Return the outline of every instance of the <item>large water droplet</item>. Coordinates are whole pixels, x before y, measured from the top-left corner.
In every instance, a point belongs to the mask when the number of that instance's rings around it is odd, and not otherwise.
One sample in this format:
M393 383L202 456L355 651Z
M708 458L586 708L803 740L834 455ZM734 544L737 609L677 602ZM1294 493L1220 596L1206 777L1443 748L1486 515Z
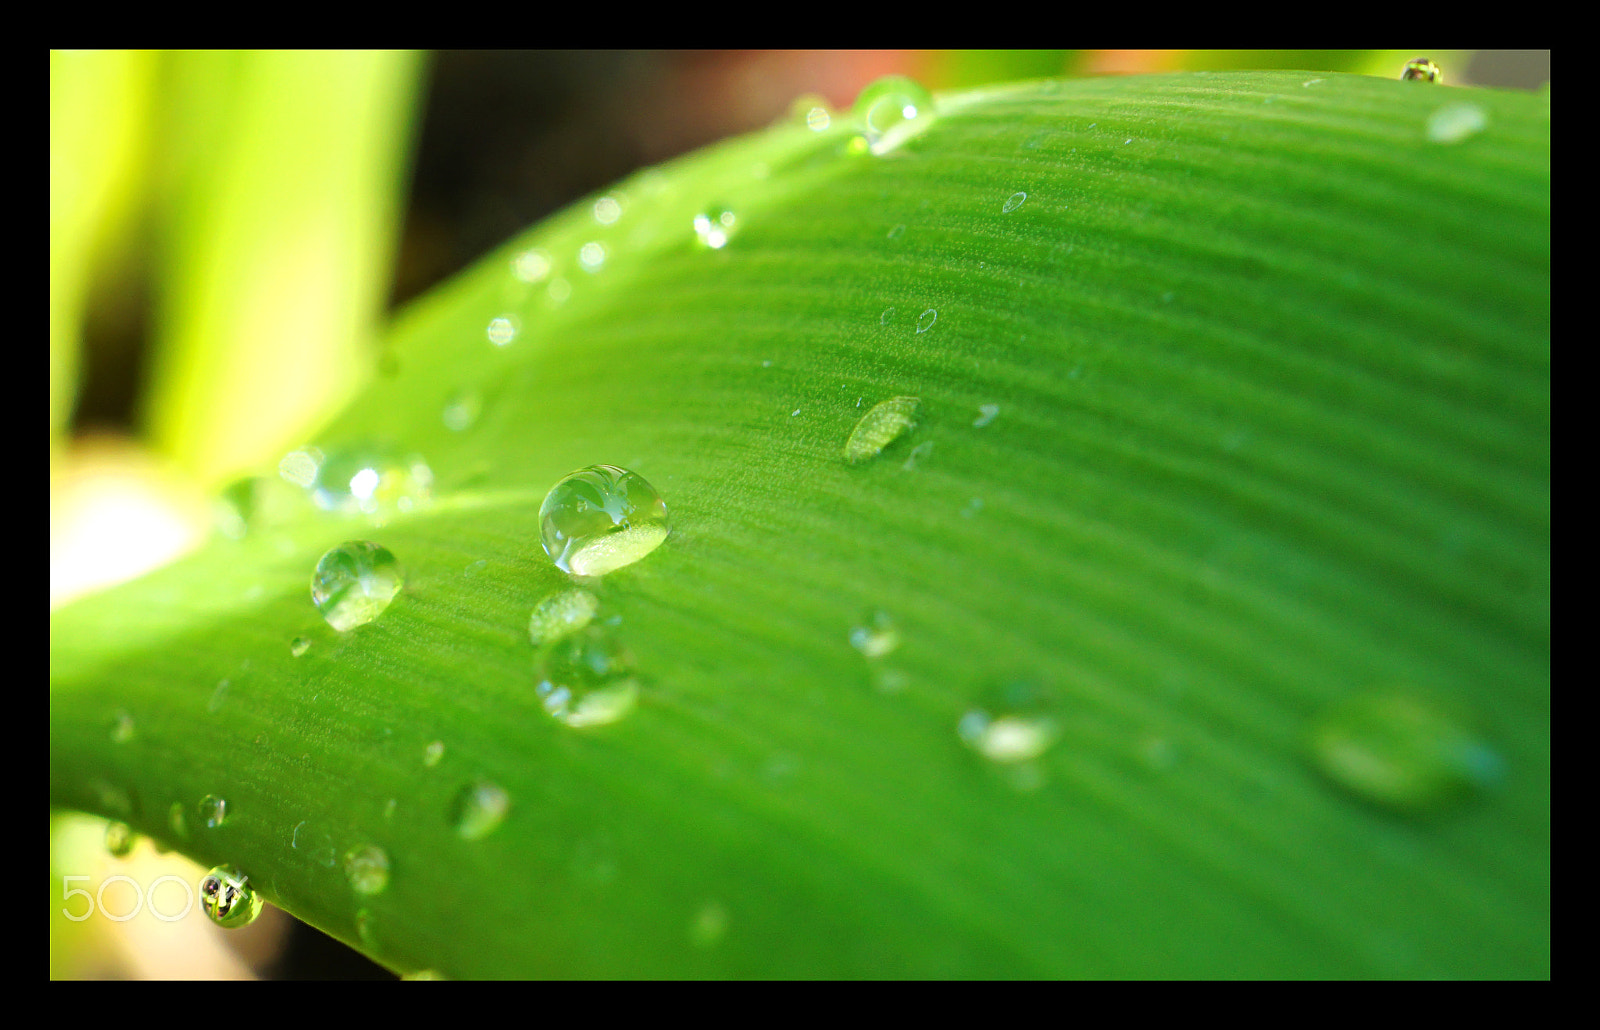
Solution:
M897 396L878 403L862 416L852 431L843 449L844 457L853 465L876 457L884 448L916 427L915 417L921 401L917 397Z
M1462 102L1444 106L1431 113L1426 122L1426 135L1430 142L1442 144L1453 144L1461 142L1483 131L1488 126L1488 115L1478 104Z
M638 474L611 465L594 465L566 475L549 491L540 509L541 542L553 562L564 571L578 576L600 576L644 558L666 539L670 531L667 507L655 489Z
M935 119L933 99L927 90L915 81L903 76L885 76L866 86L858 96L853 109L861 131L866 150L880 156L891 152L915 135L925 130Z
M503 821L509 809L510 801L509 794L501 787L489 781L479 781L463 787L452 803L450 821L461 838L471 841L480 840L492 833Z
M625 717L636 705L639 688L631 656L606 626L590 625L579 631L563 637L541 649L537 660L536 687L542 705L550 715L569 726L579 727L609 724Z
M311 599L332 627L341 633L371 622L387 608L402 587L403 576L395 556L380 544L364 541L349 541L327 551L318 562L311 583Z
M210 919L219 926L231 929L246 926L256 919L263 907L263 900L249 885L247 877L235 867L219 866L212 869L201 881L199 891L203 908Z
M1421 81L1429 83L1442 84L1443 80L1442 70L1430 60L1425 58L1417 58L1407 62L1402 71L1400 78L1405 81Z
M1467 719L1438 700L1397 690L1375 690L1338 701L1312 721L1307 738L1309 758L1318 771L1339 786L1368 801L1401 813L1417 815L1437 812L1480 793L1498 783L1504 772L1503 759L1472 727Z
M737 216L732 210L719 206L713 206L693 217L693 224L696 236L703 245L713 249L722 249L731 237L737 223Z
M200 800L198 808L202 823L209 829L214 829L222 826L226 822L228 815L226 800L218 796L207 794Z
M359 446L332 452L319 465L310 491L313 501L322 509L343 514L364 514L380 525L393 516L415 510L429 500L433 479L431 469L419 455L401 457L373 447Z
M380 893L387 887L390 876L390 862L386 851L380 846L368 844L351 849L344 857L344 870L351 887L359 894L371 896Z
M535 646L542 646L581 629L592 621L599 608L598 599L590 592L576 588L558 592L543 599L535 606L530 621L530 637Z

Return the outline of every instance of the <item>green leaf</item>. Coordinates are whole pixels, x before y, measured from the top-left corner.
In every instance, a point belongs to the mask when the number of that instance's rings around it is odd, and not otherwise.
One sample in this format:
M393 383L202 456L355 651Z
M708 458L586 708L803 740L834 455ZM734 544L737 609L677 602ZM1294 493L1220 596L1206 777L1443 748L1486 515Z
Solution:
M487 976L1256 977L1543 977L1549 974L1549 105L1542 97L1329 74L1229 73L1037 83L941 97L936 119L879 157L862 152L844 115L822 132L782 125L642 174L542 225L411 308L389 336L390 371L316 441L331 460L358 443L427 458L433 501L380 520L295 513L52 616L51 803L122 818L203 861L237 864L268 899L400 971ZM571 585L540 548L540 501L565 472L600 462L638 471L667 500L674 532L657 551L593 584L602 625L635 657L642 686L633 712L610 725L568 727L543 711L528 626L535 605ZM380 542L405 568L406 588L374 622L339 634L311 606L306 584L322 552L348 539ZM858 464L842 450L861 414L892 397L916 397L915 429ZM382 891L358 893L338 859L377 847L390 863ZM1470 103L1483 124L1450 143L1430 141L1430 117ZM506 810L457 832L463 804L503 798ZM205 794L225 798L230 818L207 830L196 807ZM712 249L692 229L697 215L728 236Z

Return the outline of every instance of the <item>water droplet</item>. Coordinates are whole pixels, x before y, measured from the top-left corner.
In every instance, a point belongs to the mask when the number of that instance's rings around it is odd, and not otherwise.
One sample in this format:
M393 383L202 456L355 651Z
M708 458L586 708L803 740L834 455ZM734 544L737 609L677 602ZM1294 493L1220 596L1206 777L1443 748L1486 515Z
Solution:
M517 321L514 316L502 315L491 320L486 331L487 340L496 346L503 347L514 341L518 331Z
M1309 758L1318 771L1334 783L1361 798L1400 813L1418 815L1438 812L1481 793L1496 784L1503 775L1504 763L1498 753L1474 730L1469 720L1440 701L1396 690L1377 690L1357 694L1335 703L1313 720L1307 738Z
M796 98L790 106L790 118L814 132L821 132L829 128L832 118L826 100L815 94L806 94Z
M799 415L802 409L796 407L791 413L791 417L795 417Z
M424 505L430 499L433 476L428 464L418 455L401 457L378 447L361 445L332 452L321 462L310 489L311 499L323 510L352 515L361 513L378 525L397 515L410 512Z
M249 885L247 877L235 867L219 866L212 869L201 881L199 891L203 908L210 919L219 926L230 929L246 926L256 919L263 907L263 900Z
M635 706L639 690L631 656L607 628L597 625L591 625L545 646L538 655L536 688L542 705L550 715L569 726L580 727L612 723L626 716Z
M1455 103L1440 108L1431 113L1427 120L1426 135L1430 142L1442 144L1452 144L1461 142L1483 131L1488 126L1488 117L1483 108L1473 103Z
M895 307L889 307L884 310L880 316L880 325L887 325L891 321L895 311Z
M983 506L983 501L981 497L974 497L967 502L962 508L960 513L962 517L971 519L976 516L981 510Z
M915 397L897 396L878 403L864 414L853 429L843 449L844 456L852 465L874 458L889 444L916 427L915 416L920 405L920 399Z
M470 841L480 840L492 833L503 821L509 809L510 801L508 793L499 785L486 781L479 781L465 786L458 794L451 805L450 821L461 838Z
M1321 84L1324 80L1320 78L1313 78L1315 79L1308 80L1302 83L1302 87L1309 87L1317 84Z
M135 731L135 722L133 716L125 710L119 710L113 717L110 729L110 738L113 743L126 743L133 738Z
M595 221L603 225L612 225L621 217L622 207L618 200L610 196L606 196L598 199L593 206L593 216Z
M862 133L865 149L878 156L892 152L909 139L925 130L935 119L934 103L928 91L912 79L902 76L885 76L866 86L858 96L853 109Z
M327 551L318 562L311 583L312 601L334 629L344 632L373 621L385 610L400 591L403 583L402 571L394 555L381 545L365 541L349 541Z
M442 420L446 427L455 432L467 431L477 420L482 411L482 400L480 395L474 391L464 391L453 396L447 403L442 412Z
M1002 213L1011 213L1020 207L1027 200L1027 193L1019 191L1011 195L1004 203L1002 209Z
M323 460L323 453L315 448L305 448L288 453L281 459L278 466L280 477L286 481L300 487L309 489L316 481L319 468Z
M905 471L914 471L921 460L931 453L934 445L933 441L929 440L918 444L912 448L902 466Z
M713 249L722 249L732 235L737 222L737 216L733 211L719 206L713 206L693 217L693 226L698 239L704 245Z
M292 641L290 647L291 653L295 658L304 655L309 649L311 645L310 639L302 636L297 636Z
M1423 58L1416 58L1406 63L1399 78L1405 81L1420 81L1438 84L1443 82L1442 70L1430 60Z
M980 406L978 418L972 423L973 427L981 428L991 423L998 414L1000 409L999 405L995 404L985 404Z
M367 946L372 947L376 945L377 939L374 917L370 909L362 908L355 913L354 922L358 938Z
M564 304L570 297L572 290L571 284L563 277L558 276L550 281L547 287L547 294L552 304L558 306Z
M688 939L693 946L699 948L709 948L717 944L726 934L728 923L728 915L724 907L714 902L707 902L696 914L690 922L688 930Z
M594 594L584 590L575 588L558 592L543 599L535 606L530 621L530 636L535 646L541 646L580 630L591 622L598 611L599 603Z
M892 652L900 645L901 639L897 628L891 616L885 611L875 610L850 630L849 639L852 646L869 659L879 658Z
M187 819L184 805L180 802L174 801L169 808L168 817L168 825L177 839L186 839L188 835Z
M548 275L552 267L549 255L543 250L535 248L520 252L512 260L512 267L515 277L527 283L537 283L543 281Z
M958 723L957 732L962 741L989 760L1002 763L1017 763L1031 760L1044 753L1057 740L1058 728L1052 696L1039 686L1027 681L1013 681L988 696L982 705L969 709Z
M380 893L387 887L390 876L390 862L387 853L382 847L370 844L356 847L347 852L344 859L344 870L351 887L359 894L371 896Z
M428 768L436 767L441 760L445 751L445 743L436 740L428 744L424 750L423 761L424 766Z
M132 852L137 843L137 835L128 824L118 821L110 821L107 826L104 838L104 843L107 851L113 858L125 858Z
M584 244L580 249L578 257L580 266L586 271L592 274L599 271L606 261L607 255L606 249L602 243L592 241Z
M228 679L223 679L218 684L210 696L207 703L207 710L209 714L216 714L225 704L229 693L230 683Z
M937 312L933 309L927 309L919 317L916 330L918 334L925 332L932 327L937 318Z
M609 465L593 465L566 475L549 491L540 509L541 538L544 549L554 563L565 572L581 576L600 576L644 558L666 539L670 531L667 507L655 489L638 474Z
M906 232L906 224L897 224L887 231L887 238L892 239L900 238Z
M215 795L206 794L199 802L198 809L201 820L207 828L214 829L222 826L226 822L228 815L226 800Z

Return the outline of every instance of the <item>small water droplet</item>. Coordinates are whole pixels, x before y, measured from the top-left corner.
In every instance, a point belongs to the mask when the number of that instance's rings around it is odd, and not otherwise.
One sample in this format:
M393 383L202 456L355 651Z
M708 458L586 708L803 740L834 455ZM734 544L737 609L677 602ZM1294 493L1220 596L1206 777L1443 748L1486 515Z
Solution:
M795 417L799 415L801 410L800 408L795 408L791 413L791 417Z
M867 151L879 156L892 152L909 139L925 130L935 119L934 103L928 91L912 79L902 76L885 76L866 86L857 97L853 110Z
M442 420L446 427L455 432L465 431L475 424L482 410L482 398L476 391L463 391L453 396L447 403L442 412Z
M256 919L263 907L263 900L249 885L247 877L234 866L219 866L212 869L201 881L199 891L203 908L210 919L219 926L230 929L246 926Z
M708 902L698 911L690 922L688 930L688 939L693 946L699 948L710 948L717 944L726 934L728 923L728 915L724 907L714 902Z
M918 334L925 332L933 326L937 318L937 312L933 309L927 309L919 317L916 330Z
M1302 83L1302 87L1309 87L1324 82L1324 80L1320 78L1313 78L1315 79L1308 80Z
M388 607L403 586L403 575L395 556L380 544L364 541L349 541L327 551L318 562L311 581L311 596L315 605L334 629L345 632L373 621Z
M969 709L958 723L957 732L963 742L989 760L1007 764L1025 762L1038 757L1051 747L1059 734L1053 697L1041 687L1028 681L1012 681L986 697L983 704Z
M547 296L553 305L559 306L565 303L570 297L572 290L571 284L563 277L558 276L552 279L547 286Z
M621 203L615 198L610 196L605 196L598 199L593 206L593 216L596 222L603 225L612 225L620 218L622 211Z
M1430 143L1451 144L1459 143L1483 131L1488 126L1488 115L1478 104L1462 102L1447 105L1432 112L1427 119L1426 134Z
M1425 58L1416 58L1406 63L1400 76L1401 80L1408 81L1419 81L1437 84L1442 84L1443 80L1442 70L1430 60Z
M108 853L115 858L125 858L132 852L137 843L137 835L127 823L116 821L112 821L107 824L104 839L104 844Z
M853 429L843 449L844 458L851 464L857 464L875 457L887 446L916 427L915 417L920 405L919 397L897 396L878 403L864 414Z
M878 659L896 650L901 641L898 629L890 615L883 610L874 610L849 631L849 640L852 646L869 659Z
M565 636L542 648L537 658L536 688L541 704L550 715L569 726L578 727L603 725L617 721L631 712L637 701L639 688L631 656L609 629L599 625L590 625L575 633Z
M1027 198L1027 193L1019 191L1011 195L1004 203L1002 209L1002 213L1011 213L1023 205Z
M213 829L223 826L228 817L227 802L222 798L216 795L206 794L199 802L198 809L201 820L207 828Z
M279 462L279 473L281 478L297 486L308 489L315 483L323 457L322 452L316 448L303 448L286 454Z
M914 471L920 462L930 454L934 445L933 441L929 440L918 444L912 448L902 466L905 471Z
M133 738L135 731L135 722L133 716L125 710L118 710L113 717L110 729L110 738L113 743L126 743Z
M537 283L542 281L548 276L552 266L549 254L537 247L518 253L512 260L512 269L515 277L527 283Z
M207 710L209 714L215 714L221 710L228 698L230 683L229 679L223 679L218 684L208 699Z
M436 740L428 744L424 750L423 761L424 766L428 768L436 767L443 757L445 750L444 742Z
M998 414L1000 409L999 405L995 404L985 404L980 406L978 418L972 423L973 426L979 428L986 426L991 423Z
M1336 702L1312 721L1307 739L1309 757L1315 768L1336 785L1365 800L1404 814L1419 815L1437 813L1480 794L1498 783L1504 773L1504 760L1472 727L1469 719L1438 700L1398 690L1375 690L1358 694Z
M983 506L983 499L980 497L973 497L962 508L960 513L962 517L971 519L976 516L981 510Z
M168 817L168 825L177 839L187 839L188 834L187 819L185 812L185 806L180 802L174 801L169 808Z
M895 312L895 307L889 307L884 310L880 316L880 325L887 325L892 319Z
M593 620L598 611L599 603L595 595L585 590L574 588L555 593L541 600L533 610L530 622L530 637L535 646L542 646L582 629Z
M832 118L827 102L823 97L815 94L805 94L796 98L790 105L789 115L792 120L814 132L821 132L829 128Z
M887 234L887 238L891 239L895 239L903 236L906 230L906 224L897 224L890 229Z
M390 876L390 861L386 851L380 846L368 844L356 847L345 853L344 870L351 887L359 894L371 896L380 893L387 887Z
M307 652L311 646L311 639L301 636L297 636L291 641L290 648L292 656L297 657L303 656Z
M719 206L713 206L694 216L693 225L697 238L703 245L712 249L722 249L732 236L738 220L736 215L732 210Z
M478 781L462 788L453 801L450 814L450 821L461 838L470 841L480 840L492 833L503 821L509 809L510 801L509 794L501 787L489 781Z
M490 320L486 332L487 339L496 346L503 347L513 342L518 332L518 320L512 315L503 315Z
M586 271L592 274L599 271L603 266L607 257L606 247L595 240L584 244L580 249L578 257L580 266Z
M611 465L593 465L566 475L551 488L540 509L541 542L556 567L578 576L601 576L643 558L657 548L671 533L667 507L655 489L639 474Z

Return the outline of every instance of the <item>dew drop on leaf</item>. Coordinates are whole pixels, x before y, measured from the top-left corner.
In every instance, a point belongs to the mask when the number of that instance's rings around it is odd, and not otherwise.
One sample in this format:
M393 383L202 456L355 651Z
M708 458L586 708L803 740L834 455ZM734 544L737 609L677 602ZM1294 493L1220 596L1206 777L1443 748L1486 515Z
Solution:
M263 907L263 899L249 886L248 878L233 866L219 866L214 868L202 879L199 890L202 906L209 918L219 926L231 929L246 926L256 919Z
M228 810L226 800L216 795L207 794L200 800L198 808L202 823L209 829L213 829L223 826L228 817Z
M375 895L382 892L388 885L390 877L390 861L387 852L380 846L369 844L353 848L346 853L344 861L344 870L348 881L355 892L362 895Z
M329 550L318 562L311 581L311 596L314 604L334 629L344 632L372 622L387 608L402 587L403 577L399 564L392 553L380 545L366 541L349 541Z
M609 628L599 625L590 625L576 632L562 637L540 649L536 661L536 691L541 705L554 719L572 727L583 727L609 724L626 717L636 705L639 688L632 657Z
M912 79L902 76L885 76L866 86L857 97L853 109L864 150L880 157L892 152L913 136L922 132L936 119L933 98L926 89Z
M1425 58L1416 58L1406 63L1402 70L1400 77L1403 81L1418 81L1437 84L1443 84L1442 70L1430 60Z
M505 789L489 781L479 781L467 785L460 790L453 801L450 814L450 821L460 838L471 841L480 840L492 833L503 821L510 807L510 798Z
M601 576L637 561L654 551L671 533L667 507L655 489L639 474L611 465L593 465L566 475L551 488L540 509L541 546L561 571L580 576Z
M858 421L843 448L844 457L850 464L858 464L875 457L887 446L916 427L915 417L920 405L919 397L897 396L878 403L866 412Z

